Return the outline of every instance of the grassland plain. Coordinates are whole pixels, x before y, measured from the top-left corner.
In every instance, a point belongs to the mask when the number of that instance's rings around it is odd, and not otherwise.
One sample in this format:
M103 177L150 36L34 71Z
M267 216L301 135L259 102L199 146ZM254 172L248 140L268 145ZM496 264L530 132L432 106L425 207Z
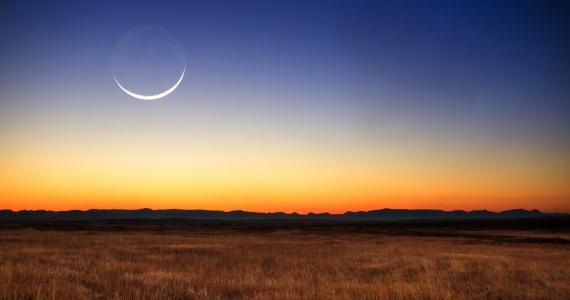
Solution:
M253 230L241 228L210 228L206 225L187 229L165 225L141 226L136 231L121 225L108 230L82 224L75 231L70 224L64 228L0 227L0 299L303 299L570 299L570 247L567 233L539 231L460 231L456 234L420 234L416 231L385 231L304 229L300 227Z

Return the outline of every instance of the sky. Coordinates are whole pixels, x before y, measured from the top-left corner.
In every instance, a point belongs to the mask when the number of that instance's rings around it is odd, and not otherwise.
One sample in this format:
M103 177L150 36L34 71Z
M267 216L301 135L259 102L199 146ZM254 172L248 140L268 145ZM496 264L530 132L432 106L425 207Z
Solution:
M568 1L110 1L9 1L0 3L0 209L41 209L58 210L104 208L165 208L305 212L337 212L386 208L480 209L499 210L522 208L570 213L570 5ZM146 93L159 92L175 82L185 66L185 77L173 93L156 101L141 101L127 95L115 84L114 75L133 89ZM165 34L149 35L123 47L133 33L150 28Z

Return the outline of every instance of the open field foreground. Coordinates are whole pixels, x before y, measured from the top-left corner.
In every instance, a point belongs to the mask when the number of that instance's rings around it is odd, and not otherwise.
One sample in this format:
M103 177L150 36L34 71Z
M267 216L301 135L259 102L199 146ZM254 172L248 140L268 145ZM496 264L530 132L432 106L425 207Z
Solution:
M269 299L562 299L570 299L570 247L567 231L482 230L464 229L449 235L450 230L438 228L425 231L400 227L387 230L365 230L361 228L284 226L190 226L156 224L95 226L80 224L73 230L73 224L65 223L59 227L0 225L0 299Z

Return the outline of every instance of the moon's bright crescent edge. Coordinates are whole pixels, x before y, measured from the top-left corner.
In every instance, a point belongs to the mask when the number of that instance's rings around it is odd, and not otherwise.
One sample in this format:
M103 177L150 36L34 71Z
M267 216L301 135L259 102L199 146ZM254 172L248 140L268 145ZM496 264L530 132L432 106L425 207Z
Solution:
M113 76L114 80L121 90L122 90L127 94L135 98L142 100L154 100L159 99L168 95L174 91L178 86L181 82L185 74L185 72L186 66L185 65L182 73L176 84L167 90L161 93L153 95L141 95L130 91L121 85L113 73Z

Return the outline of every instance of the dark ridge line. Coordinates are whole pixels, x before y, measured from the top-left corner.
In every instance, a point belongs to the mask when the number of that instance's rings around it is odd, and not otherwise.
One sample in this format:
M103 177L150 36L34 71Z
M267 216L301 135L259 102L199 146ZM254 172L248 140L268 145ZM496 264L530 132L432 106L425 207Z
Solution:
M366 211L348 211L342 214L320 213L309 213L305 214L277 212L253 212L238 210L231 211L209 210L194 210L172 209L154 210L147 208L133 210L119 209L98 209L61 211L39 210L22 210L18 211L6 210L0 210L0 221L79 221L112 220L146 219L151 220L181 219L186 220L255 221L288 220L313 220L336 221L374 221L378 220L387 221L422 220L456 220L534 218L567 216L570 214L558 213L545 213L538 210L514 209L497 212L486 210L474 210L470 211L458 210L449 211L432 209L382 209Z

